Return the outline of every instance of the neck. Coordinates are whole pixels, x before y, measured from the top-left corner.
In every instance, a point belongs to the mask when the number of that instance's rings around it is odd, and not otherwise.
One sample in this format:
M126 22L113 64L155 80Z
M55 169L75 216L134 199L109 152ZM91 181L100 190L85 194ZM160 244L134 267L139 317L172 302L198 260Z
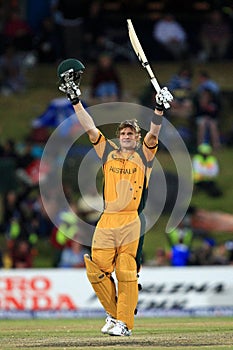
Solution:
M134 153L135 149L119 148L121 149L118 151L125 153L131 154Z

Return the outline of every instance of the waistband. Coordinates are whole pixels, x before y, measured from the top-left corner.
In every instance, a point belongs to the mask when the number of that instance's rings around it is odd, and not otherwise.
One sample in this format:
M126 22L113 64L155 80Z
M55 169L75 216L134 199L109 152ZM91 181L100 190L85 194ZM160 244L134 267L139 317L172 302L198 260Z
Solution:
M138 211L136 210L132 211L115 211L111 212L107 211L103 211L103 214L106 215L129 215L138 214Z

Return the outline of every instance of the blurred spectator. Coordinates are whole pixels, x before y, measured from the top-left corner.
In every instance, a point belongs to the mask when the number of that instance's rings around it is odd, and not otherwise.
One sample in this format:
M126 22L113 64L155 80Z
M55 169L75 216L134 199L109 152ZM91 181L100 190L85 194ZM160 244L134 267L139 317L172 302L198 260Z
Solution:
M232 248L233 246L231 241L223 242L217 245L214 239L210 237L206 237L201 241L201 245L198 246L193 250L191 258L192 262L192 265L232 265L232 254L233 250Z
M54 227L54 225L44 207L40 193L38 193L37 197L33 204L33 210L35 211L36 219L37 217L38 228L37 226L38 237L43 239L46 238L46 239L51 237L52 231Z
M167 237L169 245L168 249L170 258L170 262L171 266L187 266L189 263L191 245L192 245L194 234L194 230L191 225L191 217L188 212L183 219L179 224L178 227L174 229L167 234Z
M171 266L178 267L187 266L189 263L190 253L190 247L185 244L184 243L184 239L181 237L180 237L177 244L174 244L171 248L171 254L170 258L171 262Z
M41 147L33 147L31 140L27 140L22 146L19 152L19 156L18 158L16 174L18 179L23 183L30 186L38 185L39 181L44 181L47 177L51 169L51 165L48 160L43 159L41 160L42 151Z
M19 190L11 190L5 193L2 198L2 215L1 228L2 232L6 234L9 238L10 232L13 226L13 221L16 220L17 224L15 226L14 233L16 239L19 234L20 230L19 226L19 221L22 217L23 222L25 218L25 222L32 218L35 218L37 213L35 203L37 199L33 198L33 194L37 193L35 187L27 186L20 186Z
M8 139L1 145L0 156L2 158L9 158L14 159L17 163L18 155L15 146L15 141L12 139Z
M20 151L19 152L18 162L17 166L18 168L22 168L24 169L28 167L35 158L34 157L32 153L32 144L30 141L26 141L21 147Z
M215 97L219 97L220 95L220 88L217 82L211 78L208 72L204 70L202 70L198 72L198 81L197 90L197 94L200 94L202 91L207 89L214 93L217 96Z
M63 49L62 45L61 38L58 32L52 17L46 17L42 22L39 33L36 35L35 40L34 46L37 53L38 61L41 63L52 63L57 62L62 59L63 55Z
M79 233L79 224L77 214L77 207L75 203L70 204L70 210L65 210L60 212L57 224L57 226L53 228L52 233L50 238L52 246L55 248L54 261L53 263L54 267L57 267L61 258L62 251L68 246L69 246L72 241Z
M149 260L145 262L145 265L148 266L154 266L158 267L163 266L170 266L170 262L168 257L164 248L160 247L157 249L156 250L154 259Z
M167 84L168 88L172 93L174 98L171 104L171 110L169 110L169 115L176 116L180 118L189 118L192 113L193 108L192 103L192 72L190 67L184 64L178 71L178 72L171 77Z
M84 56L87 60L95 62L96 59L104 49L105 37L105 25L103 13L102 8L104 3L95 0L90 3L88 16L85 17L84 22L84 29L85 27L83 39L84 45ZM100 25L101 22L101 27Z
M216 81L212 79L207 71L198 71L198 83L196 91L193 98L194 111L193 112L197 126L197 144L205 142L212 142L213 148L218 148L220 145L220 139L218 127L218 123L220 116L222 108L222 103L221 92L220 87Z
M50 16L52 3L55 0L44 0L40 1L30 0L12 0L15 2L21 3L18 5L20 8L22 16L27 19L27 22L30 26L35 34L40 30L41 22L42 24L43 19L49 16Z
M1 1L0 3L0 56L3 53L4 49L5 41L5 37L3 33L3 30L6 18L6 10L4 5Z
M5 234L9 233L11 222L12 218L17 214L19 213L18 203L17 192L12 190L3 195L2 202L2 215L1 228L1 232L5 233Z
M84 255L89 252L77 241L76 240L72 240L69 246L64 248L61 254L60 260L58 264L58 267L65 268L77 268L84 267Z
M192 261L192 265L196 265L200 266L205 265L213 265L214 259L214 251L215 241L211 238L204 238L201 243L202 244L193 250L191 259Z
M204 143L198 146L197 153L193 156L192 160L193 170L193 176L194 180L195 190L201 190L205 192L212 197L218 197L222 195L222 191L219 188L217 184L217 180L219 173L219 166L217 158L212 154L212 147L208 144Z
M229 51L230 46L232 41L232 31L230 23L227 18L223 16L223 14L218 10L216 9L209 13L207 18L204 22L201 28L200 33L199 41L200 41L201 50L199 54L199 60L203 61L216 60L220 60L228 57Z
M31 51L33 47L33 34L32 30L27 22L22 18L21 17L20 10L16 8L15 8L10 11L9 16L5 23L3 30L3 33L6 39L6 42L12 45L16 48L16 51L23 53Z
M64 58L71 57L79 57L81 60L83 56L83 38L84 34L83 29L83 25L84 19L88 13L88 11L90 4L90 0L79 0L81 1L73 0L56 0L52 2L52 8L53 16L56 22L57 28L60 32L62 36L62 41L64 45Z
M25 91L26 86L26 82L25 75L23 69L23 64L21 59L19 55L16 51L13 45L8 45L5 49L4 53L0 57L0 90L1 94L7 96L13 93L20 93Z
M214 149L218 149L221 145L219 128L218 124L220 115L221 107L219 99L209 88L204 88L199 94L195 96L194 100L195 110L195 116L197 131L197 144L199 145L205 142L210 142Z
M19 240L25 240L32 246L34 246L38 241L38 231L37 233L38 223L35 215L30 213L30 208L22 208L19 217L16 216L12 218L9 229L9 232L8 237L10 242L11 240L13 245Z
M162 49L170 55L171 55L173 59L177 60L181 59L186 58L188 50L188 41L187 34L185 30L179 22L175 19L174 15L170 13L166 13L163 17L154 24L153 30L152 34L157 43L160 44ZM159 50L158 46L156 49Z
M213 264L216 265L228 265L229 263L229 259L227 247L225 243L221 243L221 244L215 246L214 251L214 255Z
M121 82L119 74L114 66L113 58L107 53L102 53L98 59L98 62L95 68L92 76L91 87L91 97L97 102L113 102L121 100Z
M33 250L31 246L27 240L21 240L21 239L16 241L11 251L10 255L12 262L12 268L29 268L33 267L33 261L36 254L34 248Z
M191 225L191 217L189 213L185 215L185 216L179 224L177 228L174 229L167 234L168 244L169 242L169 247L171 247L179 243L180 239L182 239L184 244L185 244L190 247L191 247L192 241L193 241L194 231Z

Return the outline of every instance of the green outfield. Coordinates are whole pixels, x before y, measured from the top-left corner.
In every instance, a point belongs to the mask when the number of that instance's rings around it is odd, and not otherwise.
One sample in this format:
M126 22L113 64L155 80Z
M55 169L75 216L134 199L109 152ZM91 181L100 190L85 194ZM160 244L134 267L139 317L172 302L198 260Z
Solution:
M102 319L60 319L6 320L0 320L0 347L2 350L25 349L49 349L58 350L62 349L66 350L81 349L141 349L142 347L148 350L157 349L190 350L203 349L218 350L233 349L233 319L229 317L227 318L218 317L210 318L188 318L136 318L136 322L135 329L131 337L112 337L105 335L101 335L100 330L103 323Z

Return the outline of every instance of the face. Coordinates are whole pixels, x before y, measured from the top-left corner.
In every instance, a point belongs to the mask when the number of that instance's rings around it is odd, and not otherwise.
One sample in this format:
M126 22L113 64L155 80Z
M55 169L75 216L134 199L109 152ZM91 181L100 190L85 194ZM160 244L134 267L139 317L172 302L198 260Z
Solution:
M133 150L136 148L138 140L139 140L139 136L134 130L129 127L125 127L127 128L122 129L119 134L119 138L121 149L124 151Z

